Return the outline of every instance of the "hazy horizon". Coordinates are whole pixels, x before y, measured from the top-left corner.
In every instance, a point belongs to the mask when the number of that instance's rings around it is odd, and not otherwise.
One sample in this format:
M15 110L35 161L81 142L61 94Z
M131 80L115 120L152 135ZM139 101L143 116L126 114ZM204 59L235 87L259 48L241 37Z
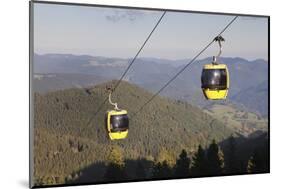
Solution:
M111 57L107 56L93 55L85 54L67 53L56 53L52 52L48 53L41 53L35 52L33 53L40 56L51 55L66 55L79 56L83 56L100 57L108 58L125 59L131 59L134 57ZM189 60L191 60L193 57L177 59L168 58L154 57L145 56L141 56L136 59L161 59L171 61ZM244 57L232 56L234 57L228 56L221 56L221 58L239 58L244 59L248 61L263 60L268 62L268 59L263 58L259 58L259 57L251 59ZM199 57L195 60L198 61L202 60L213 57L211 56L206 56L202 57Z

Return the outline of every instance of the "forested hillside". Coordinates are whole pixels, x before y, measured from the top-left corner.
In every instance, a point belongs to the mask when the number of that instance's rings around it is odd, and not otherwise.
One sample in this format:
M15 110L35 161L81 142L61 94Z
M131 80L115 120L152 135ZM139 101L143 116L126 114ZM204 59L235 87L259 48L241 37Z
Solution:
M114 84L117 81L113 81L85 89L69 89L41 94L35 93L35 109L34 148L35 184L45 185L78 182L85 182L85 176L87 182L101 182L119 180L164 178L174 177L175 169L180 173L175 177L180 177L181 173L186 178L185 171L175 167L179 162L179 154L183 153L182 158L194 156L188 167L193 171L193 176L199 175L210 175L215 172L205 172L200 169L201 164L196 165L196 154L207 154L206 158L210 156L208 161L217 161L216 156L222 158L223 153L216 144L225 140L235 132L215 118L199 109L185 102L173 100L162 97L157 97L138 114L130 119L129 137L119 141L109 141L104 124L104 115L107 110L113 108L106 103L97 116L93 116L100 104L107 96L106 87ZM127 109L129 118L147 99L151 98L152 93L126 82L122 82L113 95L113 101L117 101L120 108ZM220 159L218 165L222 169L214 174L219 175L225 173L222 168L223 159ZM242 161L248 161L248 154ZM208 148L212 149L208 156ZM197 147L201 145L202 149ZM186 160L181 162L185 164Z

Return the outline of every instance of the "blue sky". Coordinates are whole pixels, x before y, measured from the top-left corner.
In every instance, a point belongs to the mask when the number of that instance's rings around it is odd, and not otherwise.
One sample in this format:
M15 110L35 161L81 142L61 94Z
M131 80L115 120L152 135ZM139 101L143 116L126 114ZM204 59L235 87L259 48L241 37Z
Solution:
M34 44L35 52L41 54L52 53L86 54L95 56L118 57L126 58L133 57L158 20L162 13L161 11L148 11L129 9L124 9L61 5L43 4L36 3L34 11ZM140 55L140 57L151 57L171 59L179 59L192 58L198 52L218 33L223 29L234 16L172 12L168 12L165 16L155 32ZM242 57L251 60L260 58L267 59L268 41L268 35L267 18L255 17L239 17L223 35L226 41L223 45L223 52L222 56L237 57ZM201 58L212 56L217 53L218 49L217 44L213 44L210 48L201 55Z

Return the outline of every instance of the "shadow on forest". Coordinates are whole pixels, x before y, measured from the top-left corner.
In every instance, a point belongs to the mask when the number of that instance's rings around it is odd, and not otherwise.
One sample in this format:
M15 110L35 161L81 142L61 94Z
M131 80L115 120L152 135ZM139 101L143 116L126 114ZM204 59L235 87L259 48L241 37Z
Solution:
M209 176L218 176L257 173L269 173L269 162L268 133L261 132L257 133L254 133L248 137L240 136L234 138L232 136L224 140L217 144L214 140L207 149L204 149L200 146L198 146L198 151L193 154L187 154L184 149L178 157L177 156L176 164L170 167L167 161L160 162L161 163L145 159L127 159L121 161L120 157L114 157L118 160L113 163L97 162L82 170L77 173L76 177L66 183L69 184L90 184L132 181L157 180L166 179L189 178Z

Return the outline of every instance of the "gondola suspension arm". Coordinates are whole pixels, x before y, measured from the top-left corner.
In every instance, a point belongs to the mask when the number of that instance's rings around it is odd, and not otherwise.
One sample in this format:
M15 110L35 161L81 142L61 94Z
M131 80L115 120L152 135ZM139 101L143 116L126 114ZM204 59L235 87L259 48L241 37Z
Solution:
M120 110L118 107L117 101L116 103L114 103L112 102L111 97L112 91L110 91L109 96L109 102L112 106L113 105L115 110Z
M217 61L220 56L222 52L222 43L220 43L226 40L220 35L214 38L215 43L216 42L218 42L219 48L219 52L217 56L213 56L213 64L216 64L217 66L218 62Z

